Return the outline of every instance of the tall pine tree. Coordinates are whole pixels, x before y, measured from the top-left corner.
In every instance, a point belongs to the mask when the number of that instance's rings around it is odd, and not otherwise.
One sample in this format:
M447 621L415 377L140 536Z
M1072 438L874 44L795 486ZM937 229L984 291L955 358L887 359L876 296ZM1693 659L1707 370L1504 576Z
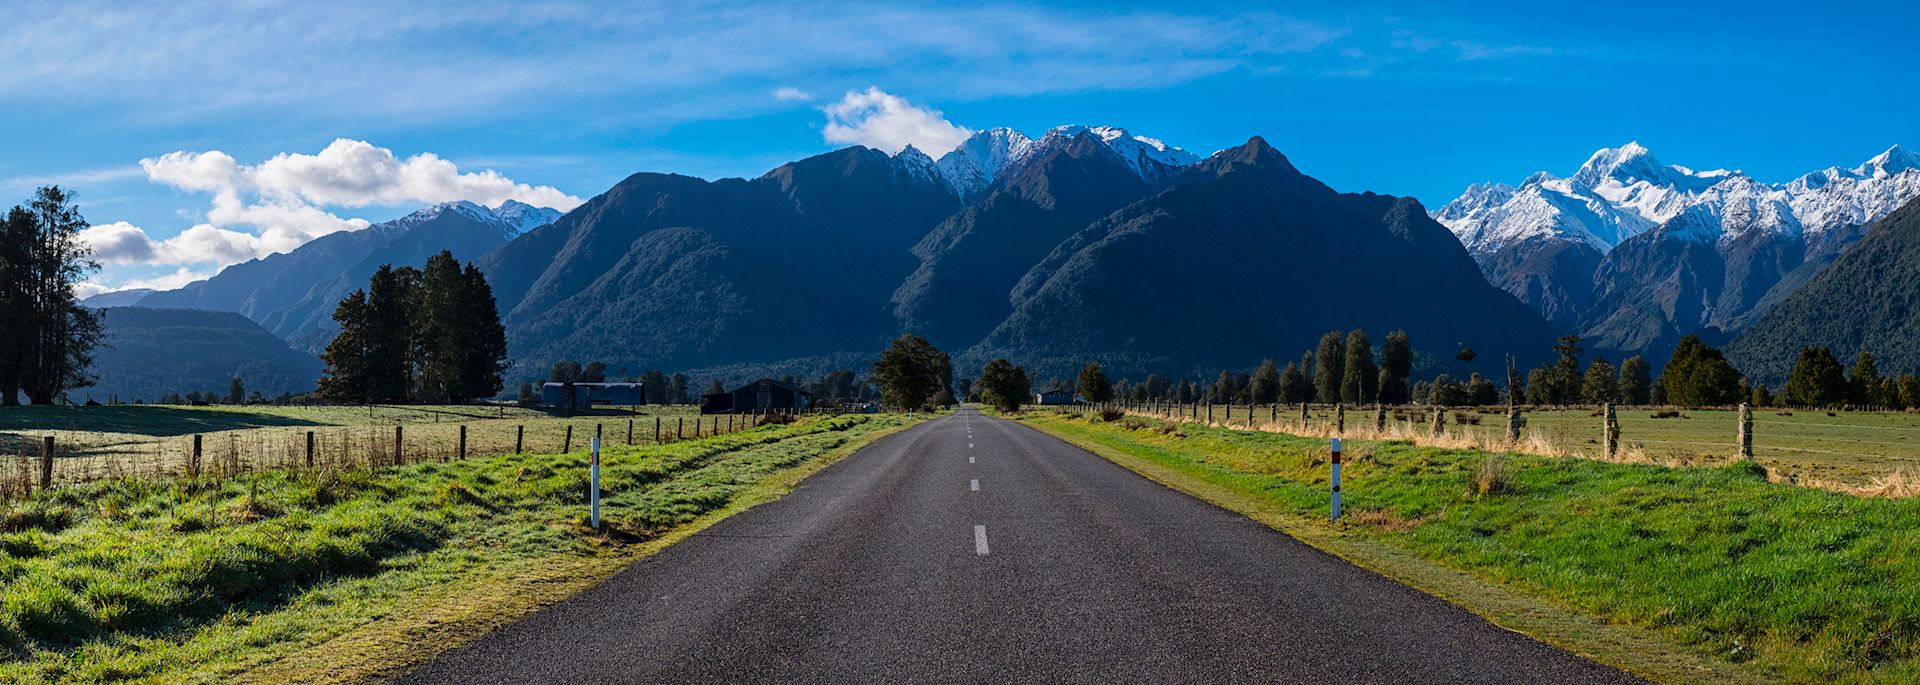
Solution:
M1320 340L1315 355L1316 366L1313 373L1316 400L1323 403L1334 403L1340 401L1341 386L1344 380L1345 342L1342 332L1336 330L1324 334Z
M1360 404L1372 402L1377 399L1379 375L1374 360L1369 336L1364 329L1353 329L1347 336L1345 343L1345 358L1343 364L1343 380L1341 386L1341 400L1348 404Z

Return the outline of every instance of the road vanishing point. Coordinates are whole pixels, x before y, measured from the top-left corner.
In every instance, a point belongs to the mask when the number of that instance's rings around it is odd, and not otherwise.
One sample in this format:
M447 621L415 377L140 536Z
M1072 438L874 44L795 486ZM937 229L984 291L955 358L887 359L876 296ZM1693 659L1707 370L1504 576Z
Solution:
M1258 523L1159 484L1030 427L964 410L881 439L807 479L787 497L740 513L633 565L593 588L444 655L400 679L404 683L979 683L1638 683L1635 677L1497 626L1461 608L1351 565Z

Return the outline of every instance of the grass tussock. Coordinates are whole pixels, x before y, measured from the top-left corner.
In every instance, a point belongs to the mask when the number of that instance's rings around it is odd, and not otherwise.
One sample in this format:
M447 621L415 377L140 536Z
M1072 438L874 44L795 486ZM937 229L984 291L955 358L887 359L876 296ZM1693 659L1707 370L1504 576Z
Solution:
M1121 431L1104 424L1035 417L1032 423L1082 444L1108 449L1248 498L1305 526L1332 526L1343 534L1366 537L1607 623L1645 630L1675 649L1795 682L1913 682L1920 677L1920 499L1890 499L1912 494L1919 479L1905 473L1885 478L1871 492L1841 493L1779 483L1777 471L1750 461L1678 468L1649 463L1630 453L1619 462L1438 446L1413 430L1388 430L1369 440L1349 435L1348 449L1369 458L1348 460L1343 475L1344 504L1356 514L1329 525L1325 440L1265 431L1231 430L1185 423L1179 439L1152 430Z
M609 532L603 535L574 524L587 498L587 455L525 454L372 470L362 468L267 472L231 479L115 479L38 493L28 500L0 504L0 682L225 681L238 672L386 616L397 601L503 566L559 557L591 557L662 534L720 507L765 477L822 456L858 434L906 423L895 415L816 418L668 445L607 449L603 454L603 500Z

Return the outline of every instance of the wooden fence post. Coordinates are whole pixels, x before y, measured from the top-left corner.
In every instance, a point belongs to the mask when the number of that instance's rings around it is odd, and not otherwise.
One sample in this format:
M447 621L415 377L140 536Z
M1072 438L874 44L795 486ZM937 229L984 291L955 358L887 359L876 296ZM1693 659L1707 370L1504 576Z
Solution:
M1753 417L1750 405L1743 402L1739 408L1739 423L1738 438L1739 456L1750 460L1753 456Z
M563 440L563 448L560 453L564 454L570 452L570 448L573 431L573 426L569 423L565 428L565 436Z
M1610 403L1603 403L1603 426L1602 445L1604 457L1611 459L1617 457L1619 431L1614 406Z
M661 418L656 415L654 431L654 444L660 444L661 440Z
M1270 405L1270 423L1277 424L1278 422L1277 415L1278 417L1278 399Z
M1437 404L1433 405L1434 413L1431 433L1435 438L1445 434L1445 408Z
M403 445L403 426L396 425L394 435L394 449L393 462L396 466L404 464Z
M1344 434L1344 403L1335 403L1335 422L1336 434Z
M1210 401L1207 404L1207 412L1206 421L1209 426L1213 424L1214 420L1213 411L1213 407Z
M1310 402L1302 401L1300 409L1301 428L1304 430L1308 425L1310 421Z
M626 444L630 446L633 444L634 421L629 418L626 435Z
M1375 421L1374 426L1376 433L1385 434L1387 423L1387 414L1386 405L1382 402L1376 404Z
M307 467L311 469L315 466L315 431L306 431L305 436L305 462Z
M1506 435L1508 443L1516 445L1520 438L1520 411L1517 404L1509 402L1506 423Z
M680 441L684 439L684 417L677 417L676 422L676 429L675 438L676 442Z
M596 429L594 438L597 442L603 438L603 424L599 423L596 423Z
M50 489L52 483L53 463L55 447L55 437L46 435L43 440L41 455L40 489L44 490Z
M467 427L464 423L459 426L457 457L463 460L467 457Z
M524 425L520 425L516 427L516 438L514 451L516 455L524 452Z
M192 435L192 447L189 465L189 472L191 477L198 478L200 474L200 468L202 457L202 436L198 434Z

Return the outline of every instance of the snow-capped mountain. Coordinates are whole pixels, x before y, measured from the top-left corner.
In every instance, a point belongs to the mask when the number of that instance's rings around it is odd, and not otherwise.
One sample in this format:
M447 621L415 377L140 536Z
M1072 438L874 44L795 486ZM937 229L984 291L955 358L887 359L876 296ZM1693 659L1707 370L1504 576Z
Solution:
M1736 173L1722 170L1697 172L1682 166L1661 164L1645 146L1632 142L1618 148L1605 148L1594 153L1570 178L1560 178L1543 171L1528 177L1518 188L1499 183L1471 185L1462 195L1431 214L1454 232L1478 259L1504 247L1533 238L1549 238L1585 244L1603 254L1622 241L1664 222L1688 207L1697 193Z
M552 208L538 207L512 199L508 199L490 210L496 217L514 227L517 234L552 222L560 217L562 213Z
M962 198L974 198L1022 165L1064 148L1082 133L1091 133L1113 152L1136 174L1153 185L1163 185L1183 168L1200 160L1199 156L1156 139L1133 135L1121 127L1066 125L1051 128L1037 140L1010 128L996 128L977 132L953 150L943 155L935 164L938 175Z
M1571 177L1559 178L1541 171L1517 186L1478 183L1431 215L1460 238L1491 281L1542 312L1559 325L1584 332L1595 348L1656 351L1680 335L1710 328L1729 333L1750 323L1864 234L1867 226L1920 194L1920 156L1896 146L1854 168L1829 168L1783 183L1766 183L1737 170L1700 171L1660 162L1642 145L1633 143L1596 152Z

